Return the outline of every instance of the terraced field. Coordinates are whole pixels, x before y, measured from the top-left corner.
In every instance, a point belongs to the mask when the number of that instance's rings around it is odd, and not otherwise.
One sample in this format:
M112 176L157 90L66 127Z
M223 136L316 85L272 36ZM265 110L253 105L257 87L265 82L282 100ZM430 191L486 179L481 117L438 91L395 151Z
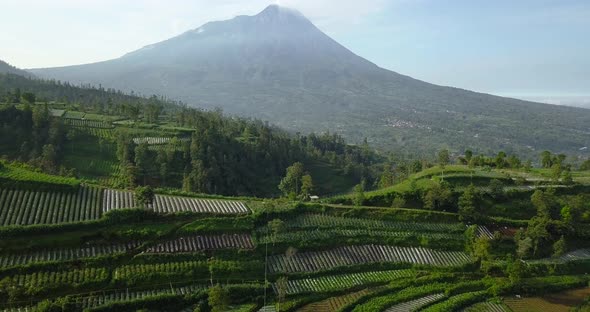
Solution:
M102 245L95 245L79 248L65 248L37 250L24 253L12 254L6 254L0 255L0 266L1 268L19 265L24 265L41 262L64 261L81 259L127 252L136 248L141 244L138 242L127 242L129 243Z
M75 127L85 127L92 128L107 129L111 129L115 127L110 123L109 122L93 120L77 119L70 118L66 116L67 117L62 120L64 120L64 124Z
M112 302L125 302L133 300L141 299L163 295L170 295L177 294L184 295L193 294L198 291L206 289L206 287L202 285L188 285L190 286L174 287L169 287L145 290L134 290L130 291L126 290L106 291L85 295L75 297L75 300L78 306L84 309L94 308Z
M560 257L556 258L549 258L537 260L528 260L527 262L532 264L539 263L564 263L574 261L586 260L590 259L590 249L577 249L579 250L572 251L565 254Z
M347 246L323 251L298 253L292 256L282 255L276 255L269 257L270 272L277 273L313 272L332 269L337 267L350 265L391 262L396 263L407 263L438 266L460 266L471 262L472 258L467 254L463 252L439 251L418 247L401 247L374 245L365 245L363 246Z
M405 238L414 237L438 240L447 240L464 241L465 237L461 234L449 233L413 232L401 232L366 229L317 229L315 230L309 230L279 233L274 235L268 235L261 238L260 243L274 243L298 241L305 241L328 240L335 237L368 237L391 238Z
M538 297L520 298L512 297L504 299L504 303L514 312L544 311L559 312L567 312L580 305L588 298L590 297L590 287L585 288L574 289L561 292L548 294L542 297Z
M287 224L287 228L299 228L303 229L314 228L359 228L382 229L393 231L431 232L462 233L466 230L463 224L457 223L439 223L397 222L374 219L352 218L335 216L323 214L304 214L296 217Z
M415 311L420 309L425 306L437 301L445 297L444 293L433 294L428 296L413 300L401 303L388 308L384 312L402 312Z
M463 312L510 312L510 311L507 307L502 304L500 304L492 302L485 302L481 303L478 303L464 309Z
M392 270L388 271L380 271L345 274L325 276L321 277L295 280L288 280L286 295L293 295L305 293L313 293L330 291L343 290L366 284L384 283L392 281L397 279L414 277L417 273L411 270ZM277 288L276 284L273 284L273 288L277 293Z
M0 225L6 226L11 225L52 224L95 220L101 217L101 207L102 189L94 187L80 187L77 192L54 192L23 190L0 189Z
M371 293L371 290L367 289L347 294L340 296L332 297L328 299L310 304L306 305L298 310L298 312L329 312L338 311L345 306L354 302L361 297Z
M159 195L155 195L154 202L149 208L159 213L171 213L186 212L233 215L246 214L250 211L242 202L234 201L195 198L174 196ZM136 207L134 196L132 192L113 190L105 190L103 197L103 212L107 212L114 209L131 208Z
M201 236L199 235L182 237L162 243L156 245L148 248L146 252L151 253L187 253L205 250L238 249L250 249L254 248L250 234L229 234L227 235L211 235Z

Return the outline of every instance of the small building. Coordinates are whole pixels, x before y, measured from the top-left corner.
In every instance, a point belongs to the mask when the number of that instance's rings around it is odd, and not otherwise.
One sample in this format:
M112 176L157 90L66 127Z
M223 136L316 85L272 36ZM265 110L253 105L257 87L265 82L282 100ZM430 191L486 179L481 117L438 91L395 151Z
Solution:
M310 195L309 198L311 201L316 201L320 199L319 196L315 195Z

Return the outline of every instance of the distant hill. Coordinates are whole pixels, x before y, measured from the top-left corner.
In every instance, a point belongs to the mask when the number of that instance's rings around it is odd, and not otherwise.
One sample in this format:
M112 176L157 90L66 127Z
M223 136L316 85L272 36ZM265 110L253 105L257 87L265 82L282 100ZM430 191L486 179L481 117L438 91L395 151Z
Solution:
M38 76L76 82L90 83L148 94L161 94L203 107L222 107L227 113L260 118L295 131L329 131L341 134L353 142L360 142L366 137L372 145L378 148L432 156L436 150L446 146L459 153L468 147L478 152L496 152L500 150L523 155L535 155L544 149L571 154L587 153L579 149L590 144L590 110L541 104L430 84L382 68L356 55L323 33L299 12L274 5L254 16L239 16L227 21L212 22L168 40L150 45L114 60L84 65L31 70Z
M27 77L34 77L34 75L26 71L17 68L1 60L0 61L0 73L9 73Z

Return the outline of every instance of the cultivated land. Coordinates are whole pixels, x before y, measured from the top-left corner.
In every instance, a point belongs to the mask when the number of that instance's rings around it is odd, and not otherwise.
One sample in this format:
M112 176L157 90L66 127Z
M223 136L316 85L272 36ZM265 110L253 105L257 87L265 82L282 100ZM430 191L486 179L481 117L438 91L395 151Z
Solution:
M125 97L116 104L102 106L108 113L70 103L48 102L48 115L43 117L45 103L34 104L30 117L25 103L8 104L0 110L2 157L0 170L0 310L17 311L233 311L521 311L583 307L589 296L590 242L590 172L551 154L543 168L531 167L499 153L497 159L481 156L477 163L456 156L450 164L423 163L395 171L396 176L387 181L387 165L366 146L350 147L334 136L294 138L253 122L239 121L211 112L164 110L149 122L147 116L131 116L121 103L148 100ZM308 174L321 197L313 201L301 191ZM288 181L285 167L296 173L298 158L305 164L294 181ZM362 176L374 183L353 188ZM17 118L31 121L31 128L21 128ZM177 121L193 113L194 124ZM43 138L41 133L54 133L54 137ZM384 170L380 180L374 172ZM71 87L51 85L68 91ZM42 139L46 144L34 147Z

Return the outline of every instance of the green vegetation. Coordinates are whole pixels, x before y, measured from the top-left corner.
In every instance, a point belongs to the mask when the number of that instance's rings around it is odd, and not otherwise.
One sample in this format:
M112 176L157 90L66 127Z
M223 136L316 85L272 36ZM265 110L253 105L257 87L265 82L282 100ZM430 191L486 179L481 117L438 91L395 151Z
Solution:
M83 89L52 82L25 80L19 88L2 86L9 103L0 110L2 158L0 171L0 308L35 309L42 311L135 311L139 309L213 311L256 311L264 306L281 311L409 311L451 311L514 295L543 296L547 293L588 286L590 263L590 172L581 170L565 156L544 152L539 157L540 168L502 151L488 157L467 151L459 157L447 149L438 153L435 165L427 160L384 158L370 151L367 144L352 147L334 134L295 136L256 121L225 117L219 112L193 110L156 97L146 99L98 89ZM21 78L6 78L12 85Z

